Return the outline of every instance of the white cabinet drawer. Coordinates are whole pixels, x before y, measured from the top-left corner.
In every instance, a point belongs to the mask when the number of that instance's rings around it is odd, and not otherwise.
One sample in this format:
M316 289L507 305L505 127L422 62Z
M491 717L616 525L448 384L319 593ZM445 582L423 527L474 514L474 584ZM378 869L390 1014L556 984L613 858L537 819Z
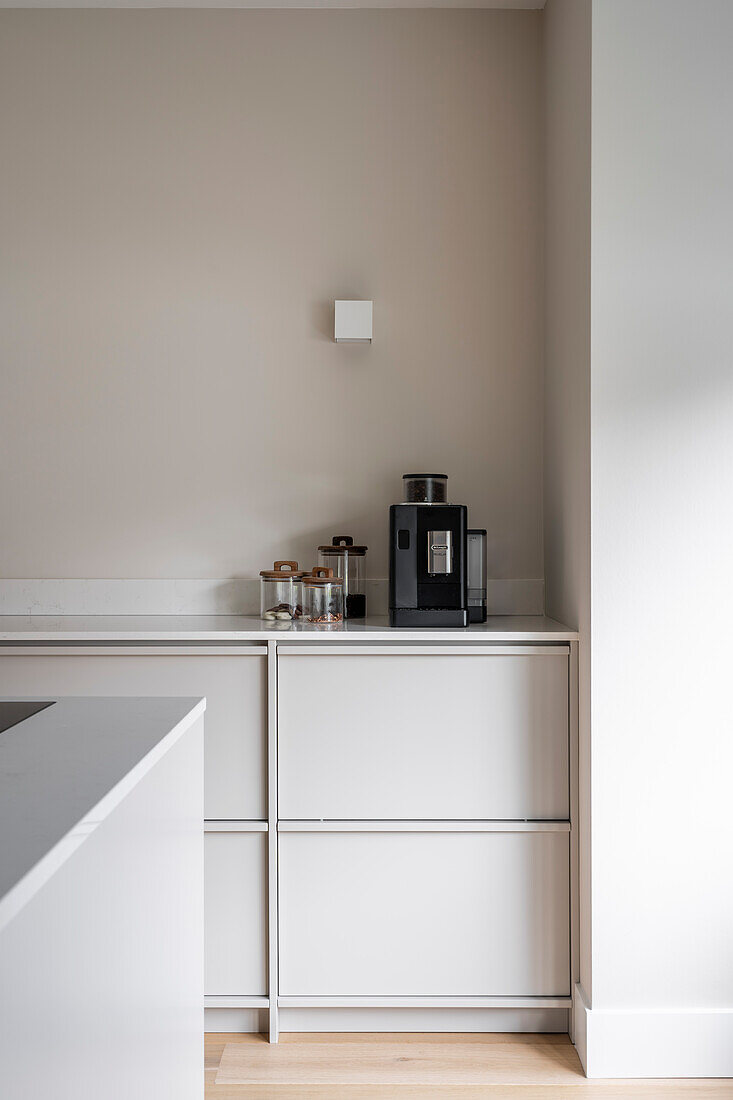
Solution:
M205 731L205 816L209 818L262 819L266 817L265 777L266 773L266 661L264 648L214 653L203 649L179 653L170 647L144 646L110 650L85 648L79 652L70 647L30 649L22 655L0 651L0 695L182 696L206 696Z
M212 832L205 835L205 886L204 901L205 923L205 991L207 995L263 996L267 990L266 852L267 833Z
M568 730L568 658L565 646L519 653L428 653L422 652L295 655L279 654L279 816L284 819L547 819L566 820L569 815Z
M292 833L279 835L280 993L284 996L563 996L569 995L569 845L567 832L469 833Z

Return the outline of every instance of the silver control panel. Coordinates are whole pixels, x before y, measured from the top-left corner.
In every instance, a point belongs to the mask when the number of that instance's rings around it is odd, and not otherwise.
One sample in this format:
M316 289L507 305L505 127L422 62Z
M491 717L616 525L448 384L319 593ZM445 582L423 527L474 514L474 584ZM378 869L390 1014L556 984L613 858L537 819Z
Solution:
M428 531L428 575L447 575L453 571L453 560L452 531Z

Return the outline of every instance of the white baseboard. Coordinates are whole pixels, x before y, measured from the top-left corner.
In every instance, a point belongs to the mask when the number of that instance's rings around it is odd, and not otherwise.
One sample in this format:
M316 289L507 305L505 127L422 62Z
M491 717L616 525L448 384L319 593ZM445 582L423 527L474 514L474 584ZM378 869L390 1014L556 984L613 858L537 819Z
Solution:
M279 1015L281 1032L490 1032L550 1032L567 1033L569 1009L507 1009L409 1008L350 1008L281 1008Z
M584 990L580 984L576 984L573 991L573 1006L571 1010L571 1028L572 1040L576 1048L582 1066L587 1075L587 1015L589 1010Z
M513 1032L566 1033L568 1029L568 1009L562 1009L355 1009L303 1009L285 1008L280 1010L280 1032L441 1032L478 1033ZM205 1031L212 1032L266 1033L268 1026L267 1011L236 1008L207 1008L205 1012Z
M255 577L220 579L0 579L0 615L43 615L50 616L73 615L251 615L259 613L259 579ZM487 587L488 613L494 615L542 615L544 610L544 582L541 578L489 580ZM366 581L369 615L385 615L388 608L388 582L384 577Z
M733 1078L733 1009L678 1009L646 1010L590 1008L581 986L576 986L574 998L574 1023L575 1045L588 1078Z
M204 1030L208 1033L240 1033L267 1034L269 1023L267 1010L263 1010L239 1008L220 1008L205 1008L204 1015Z

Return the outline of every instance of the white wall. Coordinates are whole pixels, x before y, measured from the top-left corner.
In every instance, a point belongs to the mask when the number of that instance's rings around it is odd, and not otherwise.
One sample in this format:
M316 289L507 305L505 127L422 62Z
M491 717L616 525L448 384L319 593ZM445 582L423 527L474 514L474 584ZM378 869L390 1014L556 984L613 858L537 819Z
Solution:
M283 555L313 565L315 545L344 529L369 545L371 576L387 576L387 507L399 497L401 473L418 466L448 471L453 499L470 504L472 524L489 528L489 574L497 579L542 577L541 373L542 359L540 12L442 11L64 11L0 12L0 271L2 394L0 405L0 574L4 577L226 577L251 574ZM329 302L349 295L375 299L372 347L333 344Z
M580 981L591 996L590 902L590 416L590 212L591 104L590 100L591 0L549 0L544 15L545 199L545 317L544 434L544 532L547 614L579 630L580 764L582 798L580 808L581 918L580 927Z
M733 5L727 0L594 0L592 76L592 652L592 1010L587 1020L589 1068L594 1075L733 1075L733 901L731 795L733 752L730 624L733 620L733 362L731 335L733 276L733 64Z

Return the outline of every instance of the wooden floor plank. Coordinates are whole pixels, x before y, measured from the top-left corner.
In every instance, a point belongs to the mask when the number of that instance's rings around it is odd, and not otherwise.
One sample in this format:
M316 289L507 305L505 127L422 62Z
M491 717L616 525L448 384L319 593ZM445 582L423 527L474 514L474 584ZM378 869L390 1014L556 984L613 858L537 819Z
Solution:
M582 1074L578 1056L571 1047L500 1044L467 1046L459 1043L413 1043L406 1045L391 1043L324 1043L311 1046L304 1043L275 1046L263 1043L259 1046L226 1045L216 1078L216 1085L483 1085L573 1084Z
M382 1043L409 1044L422 1042L460 1044L500 1045L510 1043L515 1046L519 1044L534 1046L554 1045L567 1046L570 1041L566 1033L489 1033L475 1032L463 1033L409 1032L374 1033L345 1032L331 1033L324 1032L306 1033L296 1033L281 1033L280 1042L312 1045L320 1043L361 1043L372 1044L376 1041ZM250 1041L258 1042L264 1037L258 1035L240 1036ZM232 1037L220 1036L226 1045Z
M226 1044L216 1078L216 1084L365 1085L427 1085L572 1083L583 1074L577 1055L571 1044L477 1043L436 1042L432 1041L385 1042L378 1039L370 1043L344 1041L314 1044L304 1042L275 1045L264 1042L250 1045Z
M207 1085L206 1100L730 1100L733 1094L730 1082L716 1081L627 1081L613 1082L585 1081L577 1086L556 1085L378 1086L308 1086L296 1085L254 1086Z
M280 1034L280 1045L305 1044L312 1045L328 1043L373 1043L377 1040L383 1043L394 1043L399 1044L419 1042L478 1044L503 1044L507 1043L533 1045L569 1045L567 1033L483 1033L393 1032L387 1033L361 1032L288 1032ZM230 1043L257 1044L268 1041L265 1035L250 1033L207 1033L206 1042L223 1046Z
M733 1081L588 1081L583 1075L574 1049L565 1035L474 1034L297 1034L287 1033L279 1045L270 1045L262 1035L207 1035L206 1100L456 1100L602 1100L733 1100Z

